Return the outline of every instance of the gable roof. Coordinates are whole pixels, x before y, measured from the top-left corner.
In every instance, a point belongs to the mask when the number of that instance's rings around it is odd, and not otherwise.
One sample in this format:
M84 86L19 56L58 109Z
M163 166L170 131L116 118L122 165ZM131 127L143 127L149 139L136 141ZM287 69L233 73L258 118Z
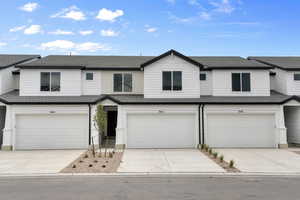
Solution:
M47 56L41 59L28 63L24 63L17 65L18 68L49 69L71 69L94 70L140 70L149 65L167 56L171 55L175 55L194 65L199 66L202 70L223 69L270 69L274 67L254 60L250 60L237 56L186 56L172 49L158 56L80 56L76 55L72 56L64 55L53 55Z
M275 67L286 70L300 70L300 57L286 56L251 56L247 58L250 60L255 60L262 63L267 64L273 67Z
M78 56L56 55L51 55L45 57L41 59L30 63L18 65L17 67L22 68L39 68L48 69L53 68L76 69L82 69L103 70L114 70L112 69L121 70L140 70L140 64L148 60L153 58L153 56Z
M203 65L190 57L188 57L172 49L158 56L151 59L146 62L145 62L140 65L141 67L142 68L143 68L161 59L170 55L175 55L192 64L200 67L201 69L203 66Z
M40 58L40 55L25 55L7 54L0 54L0 69L2 69L19 64L25 62L29 61L36 58Z
M205 67L203 68L208 70L215 69L270 69L273 68L269 65L263 64L254 60L248 60L244 58L237 56L193 56L189 58L191 58L196 61L200 63Z

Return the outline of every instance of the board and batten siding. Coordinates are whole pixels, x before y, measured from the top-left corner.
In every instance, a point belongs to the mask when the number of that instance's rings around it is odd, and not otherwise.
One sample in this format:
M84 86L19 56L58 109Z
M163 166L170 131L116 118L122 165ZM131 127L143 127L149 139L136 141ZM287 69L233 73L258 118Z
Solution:
M64 70L62 69L58 70L54 69L45 70L31 69L21 69L20 76L20 96L80 96L82 93L82 86L81 88L82 79L81 70L74 69L68 69ZM60 84L61 88L59 92L52 92L40 91L40 76L41 72L60 72L61 74L61 82Z
M270 81L269 70L213 70L212 73L212 77L213 95L216 96L270 96ZM251 91L249 92L233 92L232 89L232 80L231 75L233 73L250 73L251 80Z
M82 71L82 95L100 95L101 93L101 73L103 72L99 71ZM86 74L89 73L93 73L93 80L86 80Z
M118 73L131 73L132 75L132 92L126 92L127 95L128 94L143 94L144 88L144 75L142 71L125 71L121 70L123 71L101 71L101 86L102 94L120 94L120 92L117 93L113 91L113 74ZM125 92L121 92L121 94L125 93Z
M163 58L149 65L144 68L144 97L147 98L200 98L200 88L199 71L199 67L188 62L180 58L175 55L170 55ZM162 91L162 71L182 71L182 91Z

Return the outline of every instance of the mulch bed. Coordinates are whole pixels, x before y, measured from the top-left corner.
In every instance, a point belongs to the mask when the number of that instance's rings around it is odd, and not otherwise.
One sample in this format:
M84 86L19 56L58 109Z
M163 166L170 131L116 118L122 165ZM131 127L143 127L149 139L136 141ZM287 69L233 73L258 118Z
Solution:
M200 151L212 160L217 164L228 172L232 172L234 173L241 172L240 170L234 167L230 168L232 167L229 167L229 163L224 160L223 161L222 163L219 158L214 158L212 154L208 154L210 153L204 150L200 150Z
M67 166L67 167L60 171L62 173L111 173L116 172L121 162L123 152L119 152L111 153L112 157L109 157L109 156L108 152L105 158L103 151L100 158L100 153L96 153L96 155L94 158L92 151L89 150L85 152L78 158Z

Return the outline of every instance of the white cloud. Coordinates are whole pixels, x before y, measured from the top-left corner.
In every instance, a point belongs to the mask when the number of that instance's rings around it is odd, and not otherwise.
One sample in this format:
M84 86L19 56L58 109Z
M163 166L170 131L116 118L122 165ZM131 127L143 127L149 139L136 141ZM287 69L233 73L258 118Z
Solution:
M91 42L79 43L75 43L71 41L65 40L57 40L49 42L45 43L42 43L39 48L40 49L44 50L59 51L70 51L75 52L79 51L88 52L95 52L100 50L104 51L112 49L111 48L104 44L97 43Z
M63 40L55 40L55 41L44 43L43 42L40 46L41 49L46 50L64 50L73 49L75 47L75 43L71 41Z
M39 5L37 5L39 4L34 2L30 2L20 7L19 9L27 12L32 12L37 9Z
M206 20L210 20L211 19L211 15L207 12L204 12L204 11L200 13L200 18Z
M224 24L231 25L260 25L260 23L258 22L229 22Z
M114 22L116 19L117 18L124 15L124 14L123 10L117 10L113 11L105 8L102 8L99 12L97 16L95 17L98 19L102 21L107 21Z
M0 42L0 47L8 46L6 45L8 44L4 42Z
M213 10L217 12L229 14L233 12L235 9L232 4L231 4L229 0L222 0L218 1L210 1L209 4L216 8Z
M26 26L16 26L18 27L14 27L10 29L9 28L9 32L17 32L22 30L25 29Z
M79 34L84 36L93 34L95 32L91 30L85 30L83 31L79 31Z
M81 43L76 45L76 50L78 51L82 51L95 52L99 50L110 50L110 48L105 45L98 43L91 42L87 42L85 43Z
M158 29L154 27L150 27L145 30L150 33L158 31L156 30Z
M114 37L119 35L120 34L112 30L107 29L109 30L101 30L101 35L107 37Z
M56 35L73 35L75 34L71 31L69 31L57 29L56 31L50 32L49 33L49 34Z
M66 8L57 13L52 15L52 16L49 17L54 18L62 18L71 19L77 21L81 21L86 19L86 18L85 14L77 7L75 6L71 6L68 8Z
M42 33L42 30L40 25L31 25L31 26L27 28L24 30L24 34L28 35L39 34L37 33Z

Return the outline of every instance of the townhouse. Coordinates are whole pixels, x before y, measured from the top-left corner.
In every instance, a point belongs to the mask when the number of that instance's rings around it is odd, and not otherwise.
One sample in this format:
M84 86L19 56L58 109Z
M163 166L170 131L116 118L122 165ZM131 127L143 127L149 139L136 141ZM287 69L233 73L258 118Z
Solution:
M6 111L1 117L3 125L3 136L2 149L9 150L38 149L67 149L86 148L91 144L91 140L98 144L98 132L94 125L94 117L97 105L102 104L108 115L106 137L114 138L116 147L137 148L195 148L200 144L207 144L212 147L229 148L272 148L285 147L290 143L300 143L300 135L298 123L300 119L298 91L300 91L300 85L297 81L300 76L297 72L300 68L295 67L300 63L300 59L293 62L294 69L290 70L290 58L277 58L281 64L271 62L272 58L250 57L246 59L239 57L220 57L186 56L173 49L161 55L156 56L49 56L29 62L17 64L17 70L12 70L9 76L18 84L10 90L1 93L0 98L1 105Z

